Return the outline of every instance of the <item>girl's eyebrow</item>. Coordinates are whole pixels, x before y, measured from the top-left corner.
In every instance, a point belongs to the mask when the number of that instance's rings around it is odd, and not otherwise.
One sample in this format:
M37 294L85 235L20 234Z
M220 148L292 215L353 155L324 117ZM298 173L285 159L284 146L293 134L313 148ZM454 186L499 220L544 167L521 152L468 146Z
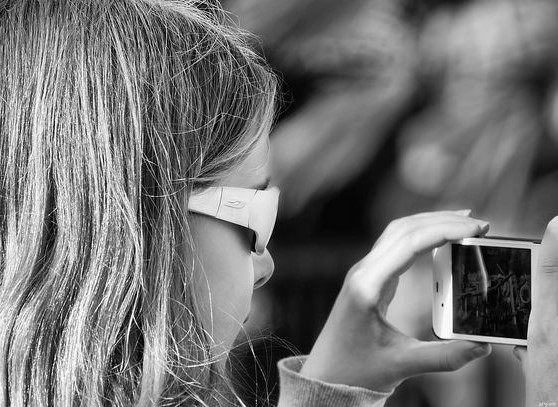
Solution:
M267 177L263 182L256 185L252 186L253 189L262 190L266 190L269 186L271 178L269 177Z

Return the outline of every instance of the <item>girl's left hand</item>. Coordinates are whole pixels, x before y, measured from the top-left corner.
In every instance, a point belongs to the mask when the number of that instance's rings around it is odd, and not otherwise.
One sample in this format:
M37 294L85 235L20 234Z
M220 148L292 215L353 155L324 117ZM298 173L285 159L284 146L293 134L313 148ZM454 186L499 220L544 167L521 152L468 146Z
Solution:
M470 211L443 211L419 214L394 221L389 225L368 255L350 269L328 319L300 373L305 376L327 382L362 387L377 391L390 391L406 378L424 373L456 370L475 359L490 354L490 346L464 341L446 341L424 342L405 335L386 320L387 309L395 294L399 276L408 269L419 256L449 241L486 234L488 223L468 217Z

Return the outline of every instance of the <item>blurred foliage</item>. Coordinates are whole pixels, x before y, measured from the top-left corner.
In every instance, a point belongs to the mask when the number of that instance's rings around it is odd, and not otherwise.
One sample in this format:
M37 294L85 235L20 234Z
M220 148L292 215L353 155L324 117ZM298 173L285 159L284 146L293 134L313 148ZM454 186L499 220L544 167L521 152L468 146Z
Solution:
M390 219L421 211L448 208L471 208L476 216L491 221L491 234L540 237L547 222L558 213L558 70L558 3L553 0L478 0L474 1L422 0L222 0L226 7L238 16L241 25L261 37L260 49L283 79L285 102L271 140L276 182L282 190L282 206L273 244L278 271L268 289L275 329L306 353L327 314L323 307L334 299L336 290L312 290L312 278L316 287L329 284L337 288L350 264L364 254ZM425 377L411 381L398 391L388 406L521 406L519 367L512 368L508 350L499 348L489 360L455 375ZM429 337L430 276L423 265L402 278L391 316L413 335ZM289 324L282 315L299 307L298 323Z
M557 158L558 98L556 94L557 6L554 1L493 0L462 2L412 2L385 0L349 0L342 2L327 0L229 0L226 4L240 19L241 24L261 37L263 51L274 67L285 79L286 107L272 137L276 179L283 192L282 216L292 217L303 212L309 205L322 206L370 169L373 162L396 145L393 161L381 170L382 184L366 197L373 214L367 214L372 229L394 217L424 209L465 206L491 220L498 233L539 233L548 219L558 208L548 189L553 190Z

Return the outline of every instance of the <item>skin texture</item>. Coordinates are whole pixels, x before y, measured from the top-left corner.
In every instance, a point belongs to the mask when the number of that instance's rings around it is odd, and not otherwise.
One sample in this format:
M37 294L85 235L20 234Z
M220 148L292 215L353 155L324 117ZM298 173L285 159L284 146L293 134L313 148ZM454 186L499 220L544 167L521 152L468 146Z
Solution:
M526 380L526 406L545 407L556 407L558 403L558 373L556 367L558 363L558 348L555 341L558 336L558 303L557 299L558 287L558 236L558 217L556 217L547 226L539 252L538 266L532 277L532 306L528 328L527 349L523 347L515 347L514 352L515 356L521 361Z
M327 382L362 387L377 391L389 391L406 378L424 373L455 370L475 359L487 355L490 351L490 346L461 341L423 342L403 334L386 320L386 312L396 290L398 278L419 256L448 241L485 234L488 229L487 223L468 217L468 211L424 213L396 220L390 224L368 254L349 271L332 311L300 374Z
M196 246L195 283L202 309L201 315L208 316L203 323L217 347L225 354L230 349L244 322L248 317L253 290L262 286L268 281L274 271L274 264L271 256L267 250L260 256L250 251L252 233L245 228L203 215L193 215L191 224L192 234ZM263 135L248 158L220 183L224 186L254 188L267 182L271 172L269 157L269 136Z

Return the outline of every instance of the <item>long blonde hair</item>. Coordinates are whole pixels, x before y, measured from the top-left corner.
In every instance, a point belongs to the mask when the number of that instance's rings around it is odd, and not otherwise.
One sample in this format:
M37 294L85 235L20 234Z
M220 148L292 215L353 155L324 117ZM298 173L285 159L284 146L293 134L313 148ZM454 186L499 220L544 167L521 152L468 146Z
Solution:
M276 78L248 45L250 38L232 25L218 6L207 2L150 0L0 0L0 406L54 405L62 406L218 404L222 387L211 350L211 340L201 326L192 285L192 246L185 203L190 190L216 182L245 158L255 144L258 127L267 125L273 116Z

